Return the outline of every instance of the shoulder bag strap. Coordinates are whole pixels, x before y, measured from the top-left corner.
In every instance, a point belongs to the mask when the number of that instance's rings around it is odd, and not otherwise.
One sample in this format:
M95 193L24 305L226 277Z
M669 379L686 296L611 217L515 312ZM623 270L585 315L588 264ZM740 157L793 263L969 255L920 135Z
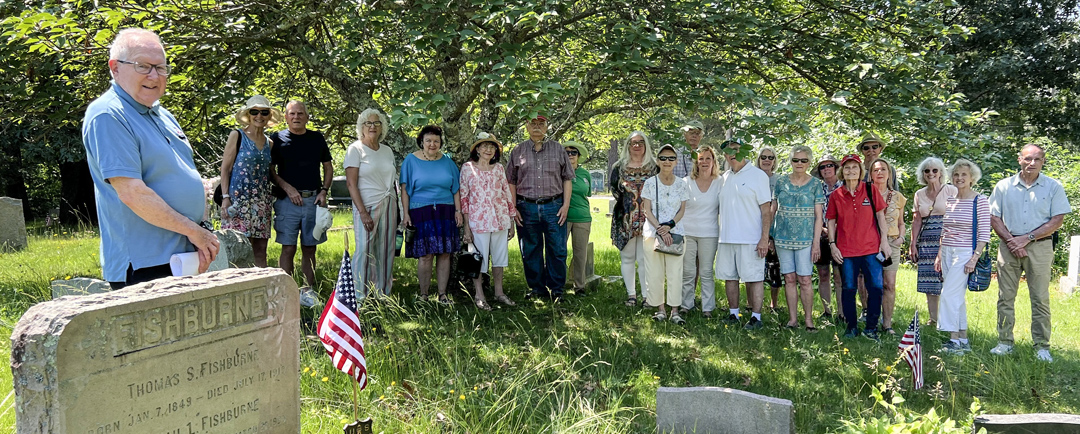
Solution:
M972 245L973 255L977 248L977 232L978 224L977 207L979 195L978 195L973 199L972 206Z
M876 219L876 207L875 207L872 187L867 181L863 181L866 191L866 195L869 201L872 211L872 219L877 230L880 242L881 234L880 236L881 231L879 223Z

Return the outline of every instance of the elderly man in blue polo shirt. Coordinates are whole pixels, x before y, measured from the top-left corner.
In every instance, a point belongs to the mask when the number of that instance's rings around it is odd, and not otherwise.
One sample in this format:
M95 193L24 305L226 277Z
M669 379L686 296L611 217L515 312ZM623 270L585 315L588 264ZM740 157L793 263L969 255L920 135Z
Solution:
M174 116L157 103L164 93L171 67L167 62L162 42L156 33L141 29L125 29L118 33L111 47L108 64L113 80L108 90L89 105L85 114L82 135L94 184L101 235L101 260L104 277L114 289L172 275L169 264L172 254L198 251L200 273L205 271L218 253L219 245L215 235L200 225L204 217L206 200L200 175L195 167L192 148Z

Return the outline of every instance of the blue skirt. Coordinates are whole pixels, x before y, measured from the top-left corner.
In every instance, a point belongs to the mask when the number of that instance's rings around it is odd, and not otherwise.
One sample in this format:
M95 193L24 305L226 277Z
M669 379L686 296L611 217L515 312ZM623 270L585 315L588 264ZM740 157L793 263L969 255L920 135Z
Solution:
M942 275L934 269L934 263L940 248L940 239L943 227L943 215L932 215L922 219L922 226L919 238L916 242L918 257L917 266L918 270L917 277L917 291L930 295L940 295L942 290Z
M406 258L418 258L429 255L454 253L460 250L461 246L460 232L455 220L455 208L453 204L438 204L430 206L425 206L409 210L410 219L417 232L411 243L406 243L405 248Z

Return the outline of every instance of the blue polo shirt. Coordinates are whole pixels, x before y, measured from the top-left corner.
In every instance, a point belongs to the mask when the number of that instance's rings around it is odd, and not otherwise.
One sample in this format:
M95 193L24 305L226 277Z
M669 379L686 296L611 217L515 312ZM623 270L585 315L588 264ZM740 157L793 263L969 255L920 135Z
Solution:
M177 212L197 222L202 220L206 204L201 177L194 164L192 148L174 116L157 102L151 108L138 103L113 81L110 88L88 106L84 119L82 136L94 185L101 237L100 254L104 280L115 282L125 282L128 267L139 269L168 263L172 254L195 251L195 247L181 234L157 227L143 220L119 199L116 191L106 180L115 177L140 179Z

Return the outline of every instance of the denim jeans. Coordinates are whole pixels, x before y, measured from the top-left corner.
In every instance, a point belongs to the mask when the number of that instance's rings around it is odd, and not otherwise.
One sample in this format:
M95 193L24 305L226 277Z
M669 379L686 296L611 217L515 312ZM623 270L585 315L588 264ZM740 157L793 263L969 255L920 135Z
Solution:
M866 330L876 330L878 321L881 311L881 302L883 289L882 268L881 262L876 258L876 253L867 256L845 257L841 268L843 288L842 293L842 307L848 330L857 329L858 325L858 314L856 309L857 287L858 287L856 277L861 273L868 292L866 323Z
M516 205L523 224L517 227L525 277L527 284L534 295L543 295L562 296L566 279L567 235L567 226L558 224L559 218L557 214L564 201L560 198L544 204L536 204L518 200Z

